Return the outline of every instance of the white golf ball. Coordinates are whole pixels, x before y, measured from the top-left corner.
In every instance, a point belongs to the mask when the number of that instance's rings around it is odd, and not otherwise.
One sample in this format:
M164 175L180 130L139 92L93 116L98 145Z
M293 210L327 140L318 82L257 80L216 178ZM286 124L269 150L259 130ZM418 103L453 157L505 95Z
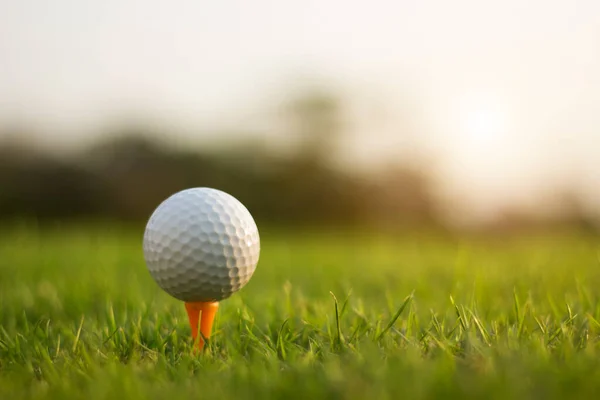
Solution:
M222 191L210 188L194 188L181 191L168 198L159 205L148 221L144 236L143 247L145 260L150 273L159 286L173 297L186 302L211 301L219 301L227 298L246 285L254 273L259 259L260 243L258 229L250 213L242 203L232 196Z

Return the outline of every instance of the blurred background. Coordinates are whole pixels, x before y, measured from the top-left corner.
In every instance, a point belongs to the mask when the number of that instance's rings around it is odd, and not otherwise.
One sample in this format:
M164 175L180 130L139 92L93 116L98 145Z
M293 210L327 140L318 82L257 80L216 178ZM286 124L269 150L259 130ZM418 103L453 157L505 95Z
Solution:
M482 2L473 0L404 2L384 1L221 1L217 2L108 0L103 2L57 0L52 1L0 1L0 218L6 223L23 219L45 223L60 221L115 221L143 224L158 203L174 192L191 186L210 186L232 193L248 207L259 223L286 226L349 226L391 230L429 228L447 231L508 232L543 229L581 229L592 232L600 230L600 2L591 0Z

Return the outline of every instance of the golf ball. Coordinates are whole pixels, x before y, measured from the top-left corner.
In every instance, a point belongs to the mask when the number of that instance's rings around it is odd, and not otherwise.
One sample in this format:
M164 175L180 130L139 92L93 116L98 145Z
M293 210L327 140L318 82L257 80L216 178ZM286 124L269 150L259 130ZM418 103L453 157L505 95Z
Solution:
M260 241L257 227L250 213L244 205L232 196L220 190L209 188L190 188L174 194L162 202L153 213L148 221L144 235L143 246L144 256L149 272L160 287L173 297L186 302L219 301L227 298L246 285L254 273L259 259Z

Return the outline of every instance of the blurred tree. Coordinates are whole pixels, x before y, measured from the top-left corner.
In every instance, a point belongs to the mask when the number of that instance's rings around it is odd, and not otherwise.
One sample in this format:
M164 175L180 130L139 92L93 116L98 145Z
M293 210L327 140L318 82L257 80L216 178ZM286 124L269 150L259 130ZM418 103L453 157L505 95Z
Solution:
M399 165L395 164L384 169L374 182L373 192L379 196L369 196L369 206L373 209L372 218L388 225L414 226L435 224L437 219L435 209L436 204L434 195L432 194L431 179L429 172L424 166L416 165Z
M11 153L10 157L3 157L0 167L0 214L6 217L14 216L29 215L41 220L106 215L108 205L105 197L108 192L93 174L76 165L46 156L35 157L25 154L20 158L16 153Z
M306 162L325 163L336 155L338 143L343 129L342 124L342 105L340 99L333 94L325 91L310 91L292 100L287 113L291 123L291 131L299 140L297 156Z

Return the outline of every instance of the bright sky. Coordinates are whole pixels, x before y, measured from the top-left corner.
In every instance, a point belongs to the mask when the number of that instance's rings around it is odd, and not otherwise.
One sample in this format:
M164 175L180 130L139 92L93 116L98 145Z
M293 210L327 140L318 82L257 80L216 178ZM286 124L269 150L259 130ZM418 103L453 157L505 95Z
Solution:
M45 139L65 143L88 139L91 129L119 116L149 115L168 124L181 127L261 127L287 86L300 76L340 87L352 99L353 117L352 141L347 141L347 155L367 161L411 153L415 142L437 155L447 193L464 194L481 208L470 209L486 214L504 200L539 202L539 192L534 191L558 181L576 181L593 206L600 203L600 2L595 0L564 1L546 0L484 2L475 0L372 1L235 1L79 0L1 0L0 5L0 123L21 120L62 133Z

